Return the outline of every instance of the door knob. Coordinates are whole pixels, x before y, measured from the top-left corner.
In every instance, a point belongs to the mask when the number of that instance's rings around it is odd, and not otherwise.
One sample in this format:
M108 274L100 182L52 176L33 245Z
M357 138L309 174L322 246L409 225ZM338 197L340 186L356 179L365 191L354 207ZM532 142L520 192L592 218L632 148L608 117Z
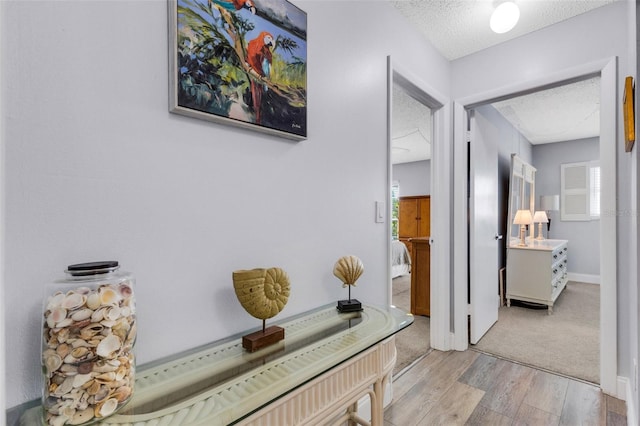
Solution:
M501 240L503 239L503 235L501 234L497 234L496 232L495 239L496 240Z

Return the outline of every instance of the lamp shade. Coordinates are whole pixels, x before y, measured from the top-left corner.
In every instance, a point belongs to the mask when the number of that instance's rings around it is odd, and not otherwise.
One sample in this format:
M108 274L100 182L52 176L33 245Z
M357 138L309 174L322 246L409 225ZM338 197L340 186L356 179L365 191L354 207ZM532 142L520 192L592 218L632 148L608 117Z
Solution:
M517 210L513 223L517 225L527 225L532 223L532 219L531 212L528 210Z
M546 211L555 211L559 210L559 195L541 195L540 198L540 209Z
M548 218L545 211L537 211L534 213L533 222L536 223L544 223L548 222Z

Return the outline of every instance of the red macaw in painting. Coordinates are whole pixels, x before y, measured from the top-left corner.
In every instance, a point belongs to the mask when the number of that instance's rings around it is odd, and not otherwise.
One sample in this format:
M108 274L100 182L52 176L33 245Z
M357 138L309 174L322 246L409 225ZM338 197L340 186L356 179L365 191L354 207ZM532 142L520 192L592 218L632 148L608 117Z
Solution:
M272 53L270 49L274 47L275 44L273 36L267 31L263 31L254 39L249 42L247 48L247 62L256 73L263 77L269 78L271 69L272 59ZM260 111L262 95L267 88L252 79L250 83L251 87L252 98L255 115L256 123L260 123L261 117Z
M208 4L211 9L213 3L217 4L230 11L236 10L236 11L244 8L250 10L254 14L256 13L256 9L253 0L208 0Z

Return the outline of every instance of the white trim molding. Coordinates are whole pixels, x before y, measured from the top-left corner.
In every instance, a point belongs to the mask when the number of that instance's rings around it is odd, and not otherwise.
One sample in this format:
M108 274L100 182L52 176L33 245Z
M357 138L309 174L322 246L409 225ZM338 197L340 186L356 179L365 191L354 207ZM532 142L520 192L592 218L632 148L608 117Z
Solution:
M576 273L568 272L568 280L571 281L582 283L595 284L600 285L601 280L599 275L585 274Z
M391 206L391 197L390 190L392 182L391 149L391 132L392 128L391 103L392 89L394 81L402 87L413 97L432 110L432 127L431 196L432 201L431 218L431 292L430 297L431 303L430 344L432 348L445 351L453 348L451 337L451 306L452 264L451 260L452 234L451 210L452 184L452 149L449 136L451 127L451 105L445 97L408 70L395 62L390 55L387 59L388 75L388 160L388 197L387 204ZM389 229L388 247L389 271L389 303L391 303L391 269L390 226Z

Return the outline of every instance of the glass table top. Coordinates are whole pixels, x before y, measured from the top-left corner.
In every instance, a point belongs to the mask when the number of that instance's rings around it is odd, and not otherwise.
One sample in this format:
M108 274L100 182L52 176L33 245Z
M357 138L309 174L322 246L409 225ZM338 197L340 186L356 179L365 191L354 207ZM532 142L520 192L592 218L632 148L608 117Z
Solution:
M405 328L413 322L413 316L397 308L363 305L363 311L341 314L332 303L281 321L276 318L269 321L269 325L277 325L285 329L285 339L252 353L246 351L242 346L242 336L256 330L252 330L137 367L134 397L118 413L97 424L150 425L178 416L197 417L203 410L209 413L205 424L234 424L273 401ZM40 406L24 412L20 424L26 425L42 415Z

